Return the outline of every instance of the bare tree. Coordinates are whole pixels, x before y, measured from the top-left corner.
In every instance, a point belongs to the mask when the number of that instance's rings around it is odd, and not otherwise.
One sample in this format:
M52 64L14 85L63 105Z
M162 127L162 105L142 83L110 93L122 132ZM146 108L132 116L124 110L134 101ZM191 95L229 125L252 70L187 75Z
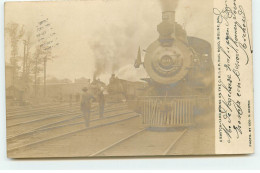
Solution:
M5 29L6 33L8 33L10 37L11 47L11 55L10 60L11 64L13 67L13 76L12 83L13 87L15 87L17 80L18 72L20 68L18 65L18 48L18 44L20 40L23 37L24 33L24 29L22 25L22 28L19 24L15 23L9 23ZM14 97L15 95L15 88L14 90Z

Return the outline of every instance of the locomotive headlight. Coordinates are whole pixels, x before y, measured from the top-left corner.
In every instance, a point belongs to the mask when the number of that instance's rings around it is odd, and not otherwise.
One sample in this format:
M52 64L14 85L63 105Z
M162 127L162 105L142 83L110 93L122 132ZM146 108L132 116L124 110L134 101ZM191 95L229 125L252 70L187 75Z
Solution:
M177 48L169 48L161 47L163 48L159 49L155 52L154 51L154 55L151 61L153 69L158 75L165 76L171 76L177 73L181 67L183 59L180 52Z
M148 47L147 52L144 59L144 66L148 74L155 82L163 84L169 84L177 82L184 78L185 76L188 72L191 65L192 57L192 52L188 49L186 45L181 42L179 42L175 40L174 44L170 46L162 46L160 41L157 41L152 44Z
M172 68L172 66L173 66L175 61L177 60L172 57L168 55L165 55L161 57L159 63L161 67L167 69Z

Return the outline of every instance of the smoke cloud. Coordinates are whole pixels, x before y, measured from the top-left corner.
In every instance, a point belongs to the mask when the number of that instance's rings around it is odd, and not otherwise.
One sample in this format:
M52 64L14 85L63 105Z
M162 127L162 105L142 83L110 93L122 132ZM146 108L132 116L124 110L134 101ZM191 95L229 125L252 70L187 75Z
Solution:
M97 32L89 42L90 47L93 52L94 57L95 61L95 70L93 76L94 78L98 78L100 75L107 74L111 74L117 71L123 66L130 63L133 64L133 59L135 58L136 48L135 44L132 38L133 38L137 30L135 24L125 25L121 26L117 25L110 25Z
M162 11L175 11L179 3L179 0L160 0L160 4L161 4Z

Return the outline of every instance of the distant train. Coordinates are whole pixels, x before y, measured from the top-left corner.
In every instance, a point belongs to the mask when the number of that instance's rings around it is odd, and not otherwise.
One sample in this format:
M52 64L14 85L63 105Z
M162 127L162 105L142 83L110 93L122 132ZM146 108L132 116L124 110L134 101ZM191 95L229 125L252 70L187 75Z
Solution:
M136 96L141 94L147 85L146 83L142 82L137 82L139 81L133 82L129 81L121 79L120 79L113 74L112 75L107 86L108 98L109 96L110 101L118 102L121 101L129 101L127 102L133 101L136 97Z

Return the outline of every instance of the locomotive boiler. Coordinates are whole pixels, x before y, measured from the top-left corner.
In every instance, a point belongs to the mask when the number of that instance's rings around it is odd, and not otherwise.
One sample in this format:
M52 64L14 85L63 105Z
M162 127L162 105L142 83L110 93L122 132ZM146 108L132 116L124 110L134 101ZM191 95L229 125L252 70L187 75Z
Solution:
M159 34L159 38L149 45L145 52L144 60L142 61L140 47L134 66L138 69L142 64L150 78L143 79L148 83L148 86L141 96L138 97L141 106L140 110L143 116L143 123L152 127L166 127L189 126L193 125L195 117L201 115L206 114L212 109L214 97L214 73L213 64L211 56L211 47L210 43L202 39L188 36L184 28L175 21L175 11L164 11L162 14L162 22L156 27Z

